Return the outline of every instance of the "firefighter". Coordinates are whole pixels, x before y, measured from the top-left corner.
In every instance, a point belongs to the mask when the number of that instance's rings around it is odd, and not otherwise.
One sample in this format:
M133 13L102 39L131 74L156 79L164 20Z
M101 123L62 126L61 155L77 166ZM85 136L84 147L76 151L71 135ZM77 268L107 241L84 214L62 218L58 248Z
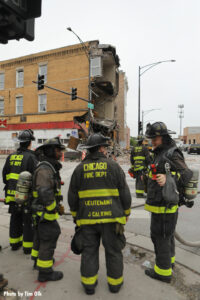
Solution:
M133 147L130 158L131 163L133 172L136 179L136 197L139 198L144 198L144 191L145 193L144 187L144 183L142 179L143 173L144 172L146 171L147 167L147 166L150 162L150 155L148 150L144 144L143 146L143 142L144 138L142 136L138 136L137 142L137 146Z
M35 154L31 149L32 143L35 139L32 129L24 130L24 131L20 133L18 139L20 143L19 149L15 152L9 155L6 160L5 164L3 168L3 181L5 185L5 202L9 207L9 213L11 214L10 221L10 227L9 231L11 250L18 250L23 244L23 250L25 254L30 254L33 243L33 231L32 220L29 205L20 206L16 203L15 198L15 194L17 181L21 172L26 171L30 172L32 174L38 162L36 158Z
M35 171L33 177L33 200L32 209L34 212L35 225L33 249L31 254L36 266L35 267L39 270L38 281L42 282L49 281L56 281L63 278L63 273L59 271L54 271L53 268L54 258L53 258L58 238L61 232L60 227L57 221L59 213L63 212L63 206L59 203L62 199L61 192L61 180L59 171L63 167L59 161L62 157L62 153L65 149L65 146L60 141L59 137L55 137L44 142L44 144L36 149L36 153L40 152L40 162Z
M145 209L151 213L151 238L154 245L155 253L156 256L154 268L145 269L145 274L155 279L168 283L170 283L172 276L172 268L174 267L175 259L175 248L174 235L178 214L178 205L171 205L167 208L162 195L162 188L166 182L166 177L165 164L166 162L170 163L170 171L176 182L178 190L181 192L185 183L186 185L192 176L192 173L185 163L184 158L181 151L177 148L175 143L169 134L169 132L166 126L163 122L155 122L155 123L147 125L146 133L146 137L152 139L153 155L153 167L151 171L149 168L149 175L147 185L147 198L145 206Z
M99 266L99 247L101 238L105 250L107 273L107 281L110 292L114 293L118 293L123 283L123 259L122 250L125 245L125 238L123 233L124 227L130 214L131 200L130 192L126 182L125 175L120 166L114 161L106 157L108 142L109 138L105 137L99 133L95 133L89 137L85 147L89 152L83 161L77 166L72 175L68 193L68 201L72 215L76 224L81 230L81 236L83 247L81 261L81 282L84 287L86 294L94 294L97 283L97 279Z

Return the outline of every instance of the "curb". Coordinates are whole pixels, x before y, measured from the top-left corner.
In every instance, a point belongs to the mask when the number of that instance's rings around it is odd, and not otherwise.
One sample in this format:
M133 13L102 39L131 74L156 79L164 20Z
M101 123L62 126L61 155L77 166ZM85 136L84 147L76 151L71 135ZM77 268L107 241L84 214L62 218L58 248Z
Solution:
M176 262L181 265L194 272L200 275L200 256L185 250L176 246ZM154 252L154 248L151 239L145 236L140 235L136 235L133 233L128 233L128 232L124 235L126 235L126 240L129 245L136 246L142 248L151 252Z

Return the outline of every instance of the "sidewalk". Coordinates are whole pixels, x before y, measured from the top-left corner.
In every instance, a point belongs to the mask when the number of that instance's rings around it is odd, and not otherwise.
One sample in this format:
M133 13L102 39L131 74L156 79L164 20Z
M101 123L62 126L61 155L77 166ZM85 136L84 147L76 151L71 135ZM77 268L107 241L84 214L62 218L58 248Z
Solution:
M27 300L44 299L53 300L57 299L59 300L74 299L72 300L88 299L89 296L86 296L80 283L80 257L73 254L70 249L71 236L74 231L74 225L70 217L63 217L59 220L62 229L62 233L59 239L55 255L56 262L54 269L64 271L64 278L60 281L56 282L40 283L37 280L38 271L32 269L33 264L29 256L25 256L21 249L15 252L10 251L8 239L8 230L9 216L7 212L7 208L0 203L0 231L2 250L0 253L0 270L9 281L8 287L0 296L0 300L11 300L18 299ZM167 284L151 279L144 275L144 268L142 265L145 260L150 261L153 266L154 257L153 253L148 250L152 250L152 246L149 238L138 236L132 233L126 233L127 239L127 245L124 251L124 285L118 295L112 294L108 291L106 279L106 273L104 253L103 247L100 248L100 266L98 284L95 295L90 297L97 300L106 299L114 299L118 296L118 299L155 300L184 300L188 299L193 300L200 300L200 276L188 269L180 265L177 266L174 273L174 278L171 284ZM181 262L188 260L189 264L193 263L193 267L199 268L200 258L191 253L181 252L177 248L177 259Z

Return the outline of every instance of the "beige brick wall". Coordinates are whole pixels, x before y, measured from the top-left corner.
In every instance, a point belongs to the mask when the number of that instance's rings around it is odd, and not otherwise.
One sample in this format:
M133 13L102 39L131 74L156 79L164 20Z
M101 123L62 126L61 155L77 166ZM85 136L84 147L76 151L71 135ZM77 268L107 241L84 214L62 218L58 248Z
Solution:
M37 75L39 71L39 63L47 63L47 85L69 92L71 91L71 87L77 87L78 95L84 98L88 98L88 77L89 69L88 60L81 45L75 45L73 46L65 47L58 49L43 52L27 56L0 62L0 73L2 70L5 74L5 89L0 91L0 96L4 97L4 113L7 120L8 124L14 124L21 123L19 115L15 116L16 110L16 96L23 95L23 114L27 115L27 119L26 123L31 122L37 122L72 121L74 116L81 115L87 110L87 103L80 100L71 101L71 97L46 88L40 91L37 90L37 85L32 83L32 81L37 79ZM38 113L38 94L47 94L47 113ZM16 88L16 69L23 68L24 70L24 88ZM82 110L82 112L71 112L74 110ZM55 112L53 114L48 112ZM71 111L68 113L65 111Z

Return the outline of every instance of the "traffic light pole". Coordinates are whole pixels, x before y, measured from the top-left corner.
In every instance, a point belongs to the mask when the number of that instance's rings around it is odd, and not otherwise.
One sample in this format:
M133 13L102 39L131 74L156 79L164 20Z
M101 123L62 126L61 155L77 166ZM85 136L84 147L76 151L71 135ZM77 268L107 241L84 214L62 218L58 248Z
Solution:
M72 96L72 93L70 93L60 90L44 84L44 87L51 89L64 94ZM77 95L77 99L79 99L88 103L91 102L89 100L78 96ZM38 81L32 81L33 83L38 84Z

